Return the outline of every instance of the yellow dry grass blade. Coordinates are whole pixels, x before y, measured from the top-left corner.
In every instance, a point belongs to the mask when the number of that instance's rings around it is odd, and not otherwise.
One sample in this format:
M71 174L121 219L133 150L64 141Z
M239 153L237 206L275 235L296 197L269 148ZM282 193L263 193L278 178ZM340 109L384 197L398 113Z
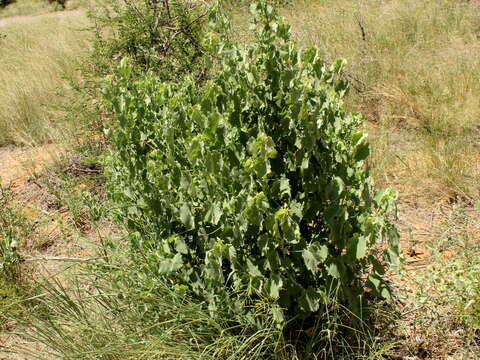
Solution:
M0 42L0 146L11 143L20 144L31 144L55 141L62 137L66 127L65 116L68 111L69 97L72 93L71 81L76 78L80 61L86 52L88 33L79 30L88 24L84 13L77 10L27 17L20 17L0 20L0 34L4 35Z

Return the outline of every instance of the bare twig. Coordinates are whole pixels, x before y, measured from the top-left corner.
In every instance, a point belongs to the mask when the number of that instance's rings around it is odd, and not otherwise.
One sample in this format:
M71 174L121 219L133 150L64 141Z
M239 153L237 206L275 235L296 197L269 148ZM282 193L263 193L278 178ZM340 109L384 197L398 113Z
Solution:
M405 316L410 314L413 313L418 312L416 311L422 310L426 308L426 305L422 305L416 308L411 309L402 313L402 317L406 317Z
M361 14L357 13L356 15L355 13L355 18L359 27L361 32L363 42L364 41L366 41L366 32L363 20L363 16L362 18Z
M133 8L140 18L141 17L145 22L146 20L144 16L140 10L138 9L136 5L129 0L124 0L125 3L132 8Z
M163 0L163 2L165 9L166 10L168 19L171 19L171 16L169 4L169 0Z
M343 69L342 73L343 77L348 80L349 84L359 93L363 93L367 87L367 85L360 79L350 72ZM325 65L327 66L331 66L332 64L333 63L326 60L324 60Z
M176 30L168 40L165 45L163 49L164 51L168 51L173 41L179 34L184 33L195 23L202 19L203 18L208 15L208 10L197 17L185 26ZM174 30L174 27L169 29Z
M410 166L397 154L395 154L395 158L396 157L405 165L407 169L411 170Z
M38 183L35 179L31 178L29 181L37 186L38 186L39 189L41 189L44 187Z
M84 173L89 174L99 174L103 173L103 169L87 168L82 168L71 165L67 170L74 172Z

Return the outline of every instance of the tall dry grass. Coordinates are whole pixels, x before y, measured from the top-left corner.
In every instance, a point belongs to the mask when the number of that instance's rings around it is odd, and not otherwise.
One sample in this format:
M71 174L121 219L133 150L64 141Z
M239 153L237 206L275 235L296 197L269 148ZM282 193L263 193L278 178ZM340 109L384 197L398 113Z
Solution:
M348 71L354 86L360 91L352 91L349 100L350 106L364 113L370 121L370 131L374 145L374 161L372 165L379 184L397 187L405 198L436 201L440 198L454 200L461 199L470 201L480 197L480 3L476 1L438 0L383 0L361 1L339 0L305 1L296 2L282 11L288 22L292 24L295 36L304 45L318 45L327 61L341 56L349 61Z
M4 8L0 9L0 18L6 18L14 16L18 16L35 14L39 14L51 12L55 10L55 5L45 0L19 0L11 3Z
M6 18L15 16L36 15L44 14L54 12L52 11L62 10L62 7L53 1L51 2L47 0L18 0L11 3L4 8L0 9L0 18ZM66 9L69 10L80 8L85 8L89 6L94 0L67 0L66 5Z
M66 121L72 99L73 90L71 86L72 82L78 75L78 68L89 46L88 39L90 34L79 30L87 25L87 20L83 12L72 11L48 14L32 17L0 20L0 34L5 35L0 41L0 146L8 144L30 145L38 143L57 141L63 138L71 125Z

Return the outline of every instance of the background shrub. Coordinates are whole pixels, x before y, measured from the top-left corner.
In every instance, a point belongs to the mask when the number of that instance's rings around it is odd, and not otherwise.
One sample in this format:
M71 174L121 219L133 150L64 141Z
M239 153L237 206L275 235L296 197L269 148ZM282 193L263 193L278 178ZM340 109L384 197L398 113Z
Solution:
M66 7L67 0L48 0L49 3L54 4L58 7L59 7L64 10Z
M118 117L118 124L110 133L116 149L110 157L109 172L111 193L120 206L120 214L131 230L131 244L152 278L166 278L177 291L192 293L208 301L211 311L225 306L244 313L266 301L271 307L271 313L277 322L311 315L327 307L333 290L350 309L357 309L365 283L378 295L388 296L388 289L382 279L383 269L376 245L386 240L386 260L391 262L398 254L398 234L385 216L394 209L394 191L375 192L365 164L369 151L365 133L358 130L362 117L343 110L342 99L348 84L336 78L345 63L341 59L328 68L320 59L316 47L300 51L291 40L289 26L277 17L272 7L257 1L252 7L258 31L252 44L242 48L220 41L214 34L208 39L209 46L218 50L222 61L221 70L199 90L190 78L179 85L164 83L151 76L133 83L134 71L123 61L118 78L112 80L104 93Z
M7 5L7 1L5 0L1 0L0 3L0 7L5 7Z
M154 73L163 80L177 80L188 73L201 78L206 70L205 65L201 60L204 53L204 49L201 44L201 39L204 20L208 12L208 6L201 2L180 0L109 0L91 14L91 18L96 22L96 37L93 63L96 71L103 75L114 72L119 60L124 57L129 57L133 68L137 74L150 71Z
M11 3L12 3L16 0L0 0L0 8L2 8L10 4Z

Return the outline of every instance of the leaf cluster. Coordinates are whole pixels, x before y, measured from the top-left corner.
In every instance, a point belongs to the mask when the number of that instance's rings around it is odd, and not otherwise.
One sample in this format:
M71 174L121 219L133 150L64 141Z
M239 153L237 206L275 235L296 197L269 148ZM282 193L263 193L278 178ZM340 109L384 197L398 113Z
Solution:
M152 277L166 278L177 290L187 292L207 301L212 311L226 306L242 313L248 312L261 299L271 303L271 315L279 323L300 317L305 318L326 308L334 290L347 307L357 311L366 285L378 296L388 296L388 288L383 279L384 263L395 261L398 254L398 235L387 216L394 211L395 192L388 190L376 192L365 164L369 151L366 135L360 130L361 116L344 110L342 99L349 85L339 77L345 61L339 60L329 67L322 61L316 47L300 50L290 38L290 29L268 4L261 1L253 3L255 40L244 48L224 41L212 33L205 45L219 53L222 68L199 90L194 80L188 78L179 84L162 82L152 75L135 82L134 71L124 60L115 79L111 77L104 93L119 122L108 132L116 147L109 160L110 191L119 206L120 215L131 230L131 243L134 251L144 255L144 266ZM385 249L385 256L380 256L379 247Z

